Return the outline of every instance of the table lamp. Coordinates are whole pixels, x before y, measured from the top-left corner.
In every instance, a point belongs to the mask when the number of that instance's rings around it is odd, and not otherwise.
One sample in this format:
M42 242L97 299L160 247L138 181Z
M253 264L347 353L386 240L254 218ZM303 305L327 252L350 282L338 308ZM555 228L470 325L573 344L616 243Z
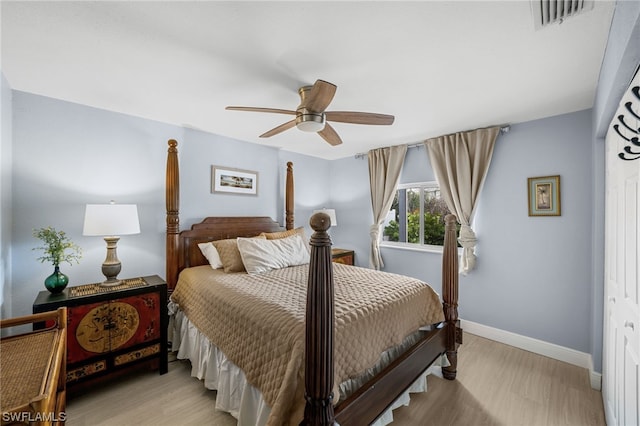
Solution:
M102 265L102 272L107 279L100 285L109 286L115 286L122 282L116 278L121 270L121 263L117 256L117 243L122 235L136 234L140 233L140 229L137 208L136 204L115 204L113 201L109 204L86 204L83 235L88 236L103 236L107 246L107 253L106 258Z

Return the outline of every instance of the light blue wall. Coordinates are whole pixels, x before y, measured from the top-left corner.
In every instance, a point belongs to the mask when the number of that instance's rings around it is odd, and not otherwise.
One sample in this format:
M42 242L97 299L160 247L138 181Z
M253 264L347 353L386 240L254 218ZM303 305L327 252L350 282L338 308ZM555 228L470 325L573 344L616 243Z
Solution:
M54 270L50 264L42 264L35 259L41 254L32 250L40 242L32 237L32 229L49 226L65 231L83 250L83 258L78 265L61 264L61 268L70 278L70 286L103 280L100 269L106 254L105 243L100 237L82 237L85 203L106 203L113 199L119 203L134 203L138 205L141 234L122 237L118 246L118 254L123 264L121 277L164 273L164 251L164 171L166 155L166 140L170 137L182 137L182 130L177 127L22 92L13 91L13 171L12 302L13 316L31 313L31 306L38 292L44 289L42 280Z
M234 215L253 216L267 216L277 219L278 180L279 176L277 168L278 160L278 151L273 148L230 139L195 130L185 130L183 138L177 138L179 152L181 187L180 212L181 228L186 229L206 216L230 216ZM211 193L211 165L255 171L258 175L258 196ZM158 212L164 215L162 207ZM164 174L164 168L159 170Z
M299 165L298 176L300 188L310 188L299 192L297 208L303 214L328 202L328 190L323 185L329 168L326 161L304 156L290 156L273 148L234 140L206 133L26 93L13 91L13 186L12 265L11 306L14 316L30 313L32 304L38 292L44 289L42 280L53 271L51 265L37 262L38 253L31 250L39 242L32 237L32 229L50 225L64 231L83 248L83 257L79 265L62 264L62 270L70 276L70 286L104 280L99 269L107 252L102 238L81 236L86 203L105 203L112 199L120 203L134 203L138 205L141 234L122 237L118 245L118 254L123 266L120 276L125 277L165 273L165 176L167 141L174 138L178 141L181 193L181 230L206 216L223 215L265 215L283 221L283 197L284 179L279 166L292 158ZM213 164L256 171L259 177L258 196L211 194L211 168ZM299 217L295 222L305 224Z
M478 252L482 259L479 263L477 273L461 280L461 299L469 302L460 312L467 319L585 352L590 352L590 288L592 198L591 175L592 171L591 134L591 110L511 126L510 133L499 138L483 192L481 205L477 213L477 226L482 245ZM527 177L561 175L562 217L528 217L527 202ZM493 297L482 296L486 289Z
M99 238L81 236L84 204L115 200L139 205L142 233L121 238L118 255L123 262L122 276L164 274L164 173L168 138L179 140L181 179L182 229L206 215L268 215L283 221L283 192L286 161L293 161L296 177L296 226L306 226L312 210L323 206L337 209L339 226L330 230L336 247L354 248L358 265L367 266L371 215L367 160L351 158L327 161L115 113L25 93L13 91L13 310L16 315L28 313L33 301L51 267L37 262L31 248L38 242L30 235L33 228L50 225L63 229L85 249L81 264L64 267L74 285L101 280L99 267L105 256L104 242ZM590 111L512 126L511 133L499 139L478 216L480 242L478 271L461 281L461 314L467 319L588 352L588 329L569 322L567 306L572 306L571 322L589 323L589 241L582 243L580 238L590 239L589 189L583 186L590 178L591 153L577 148L584 139L590 140ZM527 218L526 213L526 176L562 174L563 214L561 218ZM255 170L261 178L258 197L210 194L210 168L212 164ZM432 254L383 249L387 270L412 275L432 283L440 283L440 256ZM402 180L433 180L423 148L410 148ZM539 308L548 314L529 309L532 300L553 304ZM509 233L502 229L505 220Z
M295 205L294 227L305 227L306 236L310 236L313 232L309 224L309 220L314 210L321 208L333 208L330 198L331 187L329 183L330 167L331 162L312 157L280 150L279 155L280 189L280 196L278 200L278 220L284 224L285 202L284 198L286 179L287 162L293 162L294 179ZM321 139L316 143L325 143Z
M12 93L4 74L0 72L0 170L0 317L11 317L11 270L12 200L11 193L12 171Z
M604 232L604 137L620 98L640 63L640 1L618 1L616 6L600 76L593 110L515 125L509 134L500 137L491 170L476 219L479 236L482 240L477 250L481 258L476 272L461 279L461 315L467 319L583 351L592 354L595 371L601 371L602 355L602 335ZM346 200L352 193L356 203L343 205L351 228L334 230L336 245L355 248L358 265L368 265L368 224L372 221L366 161L349 158L332 162L333 200ZM562 177L563 195L563 218L523 218L522 207L527 201L521 196L524 187L523 176L555 165ZM388 271L409 274L436 284L441 281L440 258L436 255L382 248ZM417 165L426 155L423 148L410 149L403 172L403 182L434 180L429 166L422 168ZM527 255L536 260L523 269L517 259ZM535 265L550 261L551 268L539 272ZM493 253L503 254L516 263L502 262ZM492 262L497 272L495 278L489 271ZM545 230L554 235L551 240L544 239ZM491 294L483 296L479 292L486 287ZM509 225L503 229L498 224L502 219ZM549 295L550 303L541 303ZM530 307L541 301L538 309ZM551 257L547 253L556 253L559 257Z
M357 159L350 157L331 162L329 180L332 190L331 196L332 200L332 205L336 210L338 226L331 229L332 241L335 247L351 249L355 250L355 263L360 266L368 267L369 247L367 243L369 236L369 229L372 222L371 202L367 159Z
M591 110L511 126L511 132L499 137L476 216L476 230L479 238L477 270L460 279L460 314L464 319L590 353L591 291L590 267L591 261L591 149ZM338 210L340 217L347 216L348 228L338 227L335 239L337 244L355 248L359 265L368 265L369 229L372 220L368 182L367 160L343 159L332 163L332 199L346 200L355 195L355 201L344 206L347 211ZM441 256L437 254L388 248L381 248L387 271L409 275L425 280L439 288L441 280ZM529 217L527 207L527 177L561 174L562 217ZM425 148L409 148L400 182L430 181L434 179ZM349 182L349 185L339 185L335 182Z

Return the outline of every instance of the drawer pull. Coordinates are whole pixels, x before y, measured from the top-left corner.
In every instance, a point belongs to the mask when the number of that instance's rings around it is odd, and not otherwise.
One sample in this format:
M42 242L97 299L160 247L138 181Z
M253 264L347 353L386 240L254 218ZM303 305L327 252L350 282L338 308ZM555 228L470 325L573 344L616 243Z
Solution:
M616 298L612 296L613 297L609 297L609 301L615 304L616 302Z
M624 327L627 327L633 329L631 330L635 330L634 325L634 323L630 321L625 321Z

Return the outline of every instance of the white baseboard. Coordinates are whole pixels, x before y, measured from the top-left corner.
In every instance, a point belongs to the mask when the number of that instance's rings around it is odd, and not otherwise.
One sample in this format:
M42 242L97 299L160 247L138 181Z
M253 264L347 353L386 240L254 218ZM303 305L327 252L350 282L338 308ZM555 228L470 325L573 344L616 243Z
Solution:
M587 369L589 373L591 387L596 390L601 390L602 374L593 370L593 362L591 354L586 353L540 340L532 338L473 322L461 319L461 326L463 330L472 334L502 343L554 359L565 362Z

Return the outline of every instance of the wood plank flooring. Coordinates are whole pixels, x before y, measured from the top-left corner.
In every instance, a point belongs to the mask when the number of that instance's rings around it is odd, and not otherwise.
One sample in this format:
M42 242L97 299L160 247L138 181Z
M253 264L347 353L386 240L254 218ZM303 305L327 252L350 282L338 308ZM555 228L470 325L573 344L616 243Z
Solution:
M557 425L596 426L605 424L601 393L590 388L588 372L581 368L466 333L465 342L459 353L458 380L448 381L435 377L429 377L427 393L413 395L409 406L394 411L394 426L449 425L453 426L512 425L535 426ZM188 425L212 425L219 426L236 425L235 419L229 415L215 411L215 392L206 390L200 381L190 376L190 363L182 361L172 361L166 375L161 376L154 372L141 372L125 379L120 379L84 395L69 398L67 406L67 426Z
M466 333L464 343L459 350L457 380L448 381L435 377L428 377L428 392L412 396L410 405L394 411L394 426L425 425L523 425L530 426L565 425L587 426L606 425L601 393L590 388L588 370Z

